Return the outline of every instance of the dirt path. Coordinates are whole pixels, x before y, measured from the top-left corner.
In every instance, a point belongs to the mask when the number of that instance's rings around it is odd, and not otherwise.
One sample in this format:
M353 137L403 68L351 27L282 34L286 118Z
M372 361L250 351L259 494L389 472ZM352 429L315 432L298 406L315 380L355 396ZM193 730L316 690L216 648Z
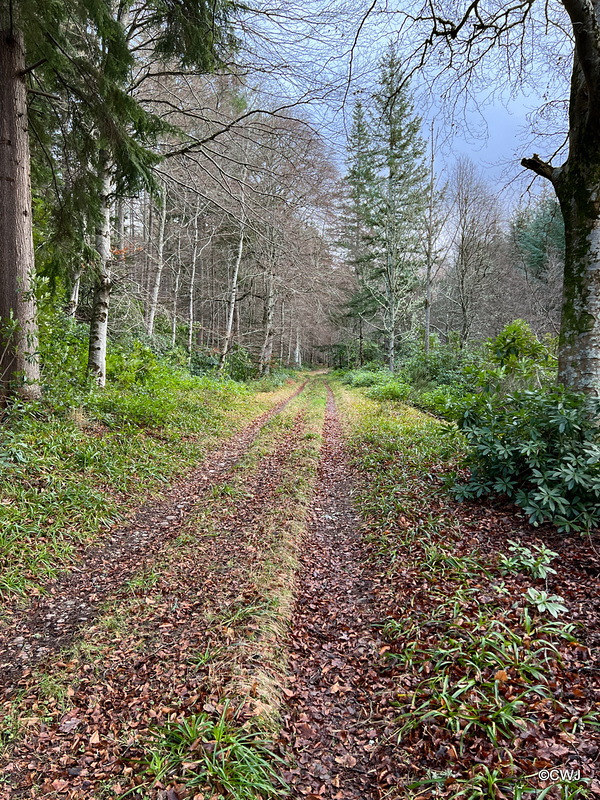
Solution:
M297 764L285 775L292 787L292 797L341 800L381 798L380 786L394 783L394 776L385 765L386 757L379 744L385 733L387 714L377 707L377 696L386 688L387 680L377 669L381 644L376 625L383 619L378 602L378 577L367 570L364 546L359 531L359 519L352 508L353 482L343 445L333 397L329 390L322 454L312 512L304 546L291 634L290 685L295 695L289 700L282 737L288 753Z
M83 551L71 570L45 586L47 594L40 596L24 608L19 607L18 601L4 606L5 621L0 625L0 688L5 698L10 696L24 670L30 668L47 655L68 645L81 627L90 625L102 603L122 586L127 579L151 562L167 543L179 533L197 503L216 485L223 482L248 449L260 431L273 416L280 413L306 387L306 381L287 399L258 417L211 455L195 470L176 483L160 502L150 501L141 506L125 524L113 530L103 544Z
M283 773L291 788L290 797L311 800L380 800L397 783L391 748L384 747L393 711L382 699L390 696L391 680L381 665L379 626L385 613L386 581L370 566L351 498L354 482L345 451L333 396L329 389L323 425L324 389L311 387L272 429L260 430L298 394L252 423L158 503L146 505L101 548L87 551L75 570L50 587L50 594L14 616L11 628L2 629L6 707L30 725L16 735L4 765L9 789L0 799L46 796L58 800L89 800L133 790L133 798L194 798L174 775L170 783L137 792L131 782L144 758L150 728L206 710L217 713L225 697L239 703L236 717L241 724L287 697L279 745L290 767ZM138 575L146 563L155 583L142 580L134 592L123 587L128 577ZM289 636L279 618L286 591L295 595L284 613L290 623ZM100 613L101 606L116 622L113 630ZM318 463L315 492L311 503L309 489ZM314 443L323 423L322 454ZM302 543L299 536L308 507L308 523ZM233 467L250 450L241 472ZM53 688L56 700L41 685L44 681ZM75 648L54 654L74 640ZM287 649L288 683L283 683Z

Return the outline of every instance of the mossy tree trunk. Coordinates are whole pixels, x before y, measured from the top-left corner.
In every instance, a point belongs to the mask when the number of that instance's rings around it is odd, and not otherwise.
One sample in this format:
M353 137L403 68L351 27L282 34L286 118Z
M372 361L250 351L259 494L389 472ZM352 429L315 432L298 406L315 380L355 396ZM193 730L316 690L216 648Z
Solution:
M565 265L559 349L558 382L572 389L591 395L600 395L600 15L600 2L585 0L562 0L571 20L575 44L569 108L569 154L564 164L558 168L536 156L522 160L521 164L549 180L554 186L561 208L565 225Z
M15 388L26 398L35 399L40 396L37 323L32 281L34 273L34 252L32 228L32 214L26 80L23 73L26 67L23 36L17 30L3 29L0 33L0 327L0 404L4 403L7 395Z

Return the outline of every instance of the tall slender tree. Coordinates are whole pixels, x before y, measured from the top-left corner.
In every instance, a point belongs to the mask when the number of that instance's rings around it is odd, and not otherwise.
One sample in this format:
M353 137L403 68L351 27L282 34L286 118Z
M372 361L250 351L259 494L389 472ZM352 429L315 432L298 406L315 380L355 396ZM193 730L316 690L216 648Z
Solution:
M427 172L424 160L425 144L420 134L421 119L415 115L407 84L401 75L399 58L395 46L390 45L381 63L379 86L373 98L373 107L366 121L360 106L355 114L350 145L350 166L348 177L353 213L350 229L354 236L352 257L358 277L358 293L350 304L361 320L368 314L385 336L388 367L393 371L395 367L396 341L401 325L411 325L413 312L419 299L415 291L424 259L422 244L425 238L423 213L427 194Z

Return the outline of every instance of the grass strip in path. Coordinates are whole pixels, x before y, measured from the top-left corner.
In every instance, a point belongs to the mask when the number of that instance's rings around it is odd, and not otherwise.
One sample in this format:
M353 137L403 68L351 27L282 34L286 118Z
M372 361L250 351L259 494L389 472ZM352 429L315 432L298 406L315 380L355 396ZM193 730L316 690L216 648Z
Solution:
M6 797L114 798L132 788L131 797L191 797L251 797L240 789L237 795L204 772L190 740L174 758L173 741L183 730L214 730L222 723L240 746L255 731L273 730L285 665L284 640L295 566L295 551L318 461L324 389L313 385L265 425L244 456L227 477L199 500L194 515L168 547L133 577L90 628L81 629L76 643L23 678L14 702L5 705L6 714L25 722L25 728L15 728L5 753ZM218 756L227 762L228 746Z
M381 405L339 388L353 460L365 477L356 503L366 521L366 536L373 558L387 581L387 612L381 620L385 641L378 670L386 669L393 682L393 691L381 694L377 704L394 710L394 724L388 732L386 750L394 759L399 782L384 795L390 798L448 798L452 800L547 798L559 800L600 796L596 767L599 751L600 674L598 650L587 645L597 621L591 605L586 619L581 608L600 587L569 567L569 549L582 550L579 537L564 535L561 540L547 529L532 530L515 508L484 503L458 506L441 493L441 477L450 467L461 442L442 436L440 423L407 407ZM520 540L509 552L509 538Z

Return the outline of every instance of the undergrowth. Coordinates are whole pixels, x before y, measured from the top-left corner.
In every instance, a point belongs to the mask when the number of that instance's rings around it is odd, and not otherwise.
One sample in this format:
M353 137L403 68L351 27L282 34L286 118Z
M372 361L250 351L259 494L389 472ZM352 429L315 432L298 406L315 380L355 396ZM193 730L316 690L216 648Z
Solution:
M141 765L143 773L149 776L151 782L181 782L191 789L208 789L232 800L255 800L259 798L282 797L288 788L279 776L275 764L284 762L269 748L260 731L236 725L235 715L226 702L217 720L205 713L191 716L181 721L168 722L162 727L155 730L153 740Z
M5 418L0 433L0 596L25 593L53 576L74 558L78 543L89 541L118 522L129 507L197 464L218 441L234 433L246 422L272 405L276 397L257 394L242 384L206 376L194 377L180 371L160 369L144 383L126 387L114 385L87 395L84 405L66 411L50 409L46 403L13 406Z
M409 407L390 408L338 387L351 454L365 478L357 500L374 560L386 571L395 596L387 619L381 622L386 644L382 653L395 677L395 691L388 701L397 709L395 730L390 743L404 751L405 778L395 797L468 799L483 798L576 798L588 796L592 783L588 762L580 757L577 749L599 722L593 700L574 676L575 665L585 660L587 649L578 643L578 628L567 620L564 598L549 594L544 582L553 571L554 552L544 547L527 548L514 541L507 542L503 553L479 552L476 531L464 531L442 488L442 475L460 459L462 444L458 434L440 435L442 423ZM579 776L575 784L566 773L556 781L544 781L538 774L541 767L557 765L539 759L544 743L561 755L559 763Z

